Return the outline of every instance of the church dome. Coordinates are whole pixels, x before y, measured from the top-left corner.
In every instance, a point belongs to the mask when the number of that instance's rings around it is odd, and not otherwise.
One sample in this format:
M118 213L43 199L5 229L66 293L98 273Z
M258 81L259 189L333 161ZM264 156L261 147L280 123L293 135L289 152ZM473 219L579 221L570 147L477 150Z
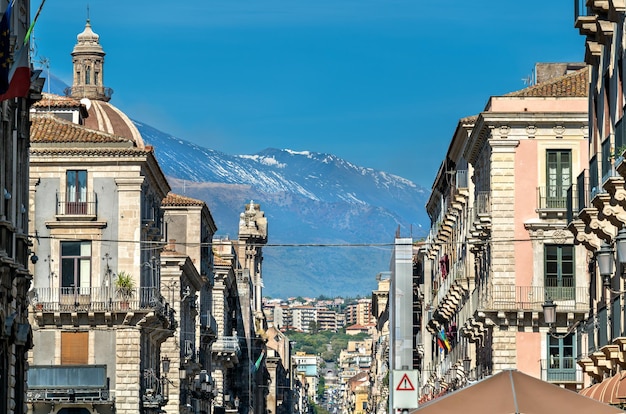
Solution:
M137 148L145 148L145 144L139 131L135 125L125 113L113 105L108 102L96 100L90 100L85 98L80 101L87 107L88 117L83 120L86 127L129 139L136 143Z

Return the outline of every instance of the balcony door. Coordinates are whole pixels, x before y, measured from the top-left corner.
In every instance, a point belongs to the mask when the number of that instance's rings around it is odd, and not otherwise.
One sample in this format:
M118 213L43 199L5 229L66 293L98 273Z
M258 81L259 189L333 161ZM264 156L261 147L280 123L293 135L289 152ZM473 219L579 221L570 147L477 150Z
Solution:
M548 361L547 380L554 382L568 382L576 380L576 365L574 332L562 338L556 338L548 335L549 350L548 348Z
M574 267L575 261L573 245L544 245L545 286L546 296L550 299L558 301L575 299L575 280Z
M83 215L87 214L87 171L83 170L68 170L66 173L66 204L65 213L69 215Z
M547 169L546 178L546 207L563 209L566 207L567 191L572 182L571 169L571 154L570 150L548 150L546 154L547 157L546 162Z
M61 243L61 295L60 302L62 306L88 304L90 300L90 284L91 262L91 243L87 241L65 241Z

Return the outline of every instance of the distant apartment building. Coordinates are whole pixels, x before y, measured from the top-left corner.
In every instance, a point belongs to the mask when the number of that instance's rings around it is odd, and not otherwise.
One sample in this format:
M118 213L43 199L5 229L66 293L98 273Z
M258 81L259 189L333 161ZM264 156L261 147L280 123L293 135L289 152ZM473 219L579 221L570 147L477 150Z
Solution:
M341 329L346 327L346 318L344 313L336 313L336 319L337 329Z
M293 328L304 332L311 332L311 323L317 323L317 309L312 306L300 306L292 308Z
M345 310L346 324L348 326L357 324L360 325L368 325L375 322L372 314L371 313L371 308L372 304L371 299L364 298L360 299L355 303L347 305Z
M310 400L317 402L317 389L319 381L319 370L320 360L319 356L307 354L303 352L298 352L292 357L296 368L295 369L296 374L301 383L306 395L308 396Z
M273 312L274 325L278 330L284 331L292 329L293 325L292 309L288 305L280 305L274 307Z
M318 329L324 331L330 331L337 332L337 316L335 311L328 309L324 307L317 307L317 319Z

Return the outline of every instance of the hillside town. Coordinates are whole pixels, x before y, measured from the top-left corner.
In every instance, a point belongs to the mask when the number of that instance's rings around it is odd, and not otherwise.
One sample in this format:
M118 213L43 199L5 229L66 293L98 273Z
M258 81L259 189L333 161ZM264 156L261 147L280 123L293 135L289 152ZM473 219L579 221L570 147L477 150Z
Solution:
M0 84L1 113L0 146L0 384L0 414L191 413L214 414L372 414L456 412L479 413L537 412L618 413L626 409L626 388L621 386L626 373L626 139L624 74L626 4L617 0L576 2L575 26L585 40L584 62L537 63L533 85L499 96L485 96L486 105L458 121L425 207L432 222L427 236L417 241L396 231L389 269L372 269L376 289L359 298L268 298L263 295L263 254L272 232L260 200L242 200L236 237L217 236L218 227L206 202L172 192L151 145L147 145L129 116L110 103L112 90L106 86L103 47L88 18L71 51L73 83L62 96L43 92L44 74L26 61L30 28L30 1L18 0L3 4L0 59L14 67ZM296 335L314 336L322 332L349 336L336 359L301 350Z

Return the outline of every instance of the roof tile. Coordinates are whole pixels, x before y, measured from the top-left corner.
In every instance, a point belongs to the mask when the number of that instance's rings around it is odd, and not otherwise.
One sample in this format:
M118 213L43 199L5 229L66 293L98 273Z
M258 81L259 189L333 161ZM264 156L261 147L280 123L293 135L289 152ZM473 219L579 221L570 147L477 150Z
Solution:
M506 94L503 96L528 97L588 97L589 83L589 67L584 68L576 71L553 79L549 81L537 84L518 91Z

